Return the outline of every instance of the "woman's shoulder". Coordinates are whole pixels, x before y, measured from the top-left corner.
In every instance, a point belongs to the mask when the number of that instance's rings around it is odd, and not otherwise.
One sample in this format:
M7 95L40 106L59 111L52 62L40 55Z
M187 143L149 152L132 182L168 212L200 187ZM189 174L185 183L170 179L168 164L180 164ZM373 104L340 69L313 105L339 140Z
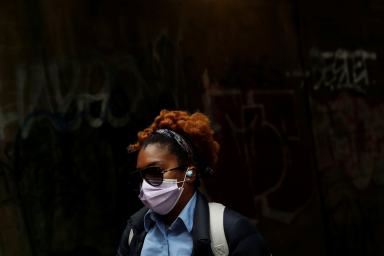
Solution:
M224 213L224 228L228 243L231 250L242 251L250 250L253 252L259 252L251 255L270 255L267 244L262 236L258 230L256 225L251 222L249 218L245 216L238 212L226 207Z
M128 221L128 225L130 225L136 227L142 227L144 222L144 217L147 212L148 212L148 208L144 207L143 207L129 217Z
M224 225L228 232L248 232L253 233L258 232L255 225L251 222L249 218L238 212L228 207L226 207L224 211Z

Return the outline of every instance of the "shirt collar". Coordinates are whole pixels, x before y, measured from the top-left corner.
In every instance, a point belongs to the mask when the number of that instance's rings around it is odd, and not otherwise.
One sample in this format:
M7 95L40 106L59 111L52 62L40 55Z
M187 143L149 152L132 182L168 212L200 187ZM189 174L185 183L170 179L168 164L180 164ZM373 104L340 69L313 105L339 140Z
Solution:
M196 203L196 192L195 192L187 204L180 213L179 215L171 225L170 228L171 229L179 222L181 221L189 232L191 232L193 227L194 212ZM144 227L146 231L147 233L151 227L156 223L163 225L162 221L159 215L151 210L149 209L145 215L144 218Z
M196 203L196 191L179 215L178 218L181 219L188 231L191 232L191 231L193 227L194 211ZM171 226L172 227L173 223Z

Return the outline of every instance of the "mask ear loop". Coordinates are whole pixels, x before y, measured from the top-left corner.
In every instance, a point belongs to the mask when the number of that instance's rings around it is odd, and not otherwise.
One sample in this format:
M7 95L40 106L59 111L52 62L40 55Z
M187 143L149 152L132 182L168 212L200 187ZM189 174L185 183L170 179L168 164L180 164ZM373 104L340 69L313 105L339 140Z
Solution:
M185 172L184 179L181 181L174 182L177 184L182 183L184 184L180 187L178 188L181 189L182 189L183 191L185 182L187 180L186 176L187 178L187 172ZM163 181L164 183L164 180Z
M186 180L187 180L186 176L187 178L187 172L186 170L184 177L185 178L181 181L178 181L174 182L174 183L179 184L179 183L183 183L183 185L180 187L178 188L180 189L184 187L184 184ZM166 183L171 181L173 184L173 180L174 179L167 180L169 179L163 179L163 184L164 182Z
M179 186L178 188L180 191L179 195L173 206L172 205L171 210L173 209L179 200L184 190L184 186L186 179L186 174L185 172L184 180L182 181L177 181L176 184L183 182L183 184L180 188ZM164 180L163 181L164 183Z

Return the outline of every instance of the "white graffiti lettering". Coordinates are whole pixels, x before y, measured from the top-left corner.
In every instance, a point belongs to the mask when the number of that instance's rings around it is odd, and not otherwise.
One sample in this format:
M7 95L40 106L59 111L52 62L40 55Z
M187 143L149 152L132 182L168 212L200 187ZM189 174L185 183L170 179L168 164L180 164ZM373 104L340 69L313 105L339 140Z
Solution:
M331 91L345 89L349 89L364 93L366 92L371 82L368 73L367 61L373 61L377 59L377 54L374 52L369 52L364 50L348 51L343 49L339 49L333 52L320 52L312 49L311 57L315 59L315 64L312 68L312 75L314 78L314 82L313 89L316 91L322 89L327 89Z
M22 137L27 138L34 123L39 120L48 119L56 129L75 130L85 121L92 127L97 128L107 122L114 127L120 127L126 125L130 119L130 113L137 108L139 97L145 94L142 90L148 90L144 80L134 62L129 58L122 58L120 62L112 64L98 63L60 62L54 61L47 63L20 64L16 67L14 91L7 93L14 95L15 99L9 105L0 104L0 141L5 138L5 129L11 125L19 125L22 129ZM112 68L120 69L134 77L132 80L137 81L138 85L132 85L132 93L125 102L127 113L120 113L115 116L110 106L113 102L110 100L113 77Z

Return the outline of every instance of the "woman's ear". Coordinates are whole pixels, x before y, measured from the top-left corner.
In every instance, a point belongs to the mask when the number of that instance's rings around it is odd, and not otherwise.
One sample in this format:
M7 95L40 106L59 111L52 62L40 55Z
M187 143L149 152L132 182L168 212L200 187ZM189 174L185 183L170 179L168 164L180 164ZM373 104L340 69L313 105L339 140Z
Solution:
M193 183L196 179L196 167L192 166L189 166L186 171L186 181L189 183Z

